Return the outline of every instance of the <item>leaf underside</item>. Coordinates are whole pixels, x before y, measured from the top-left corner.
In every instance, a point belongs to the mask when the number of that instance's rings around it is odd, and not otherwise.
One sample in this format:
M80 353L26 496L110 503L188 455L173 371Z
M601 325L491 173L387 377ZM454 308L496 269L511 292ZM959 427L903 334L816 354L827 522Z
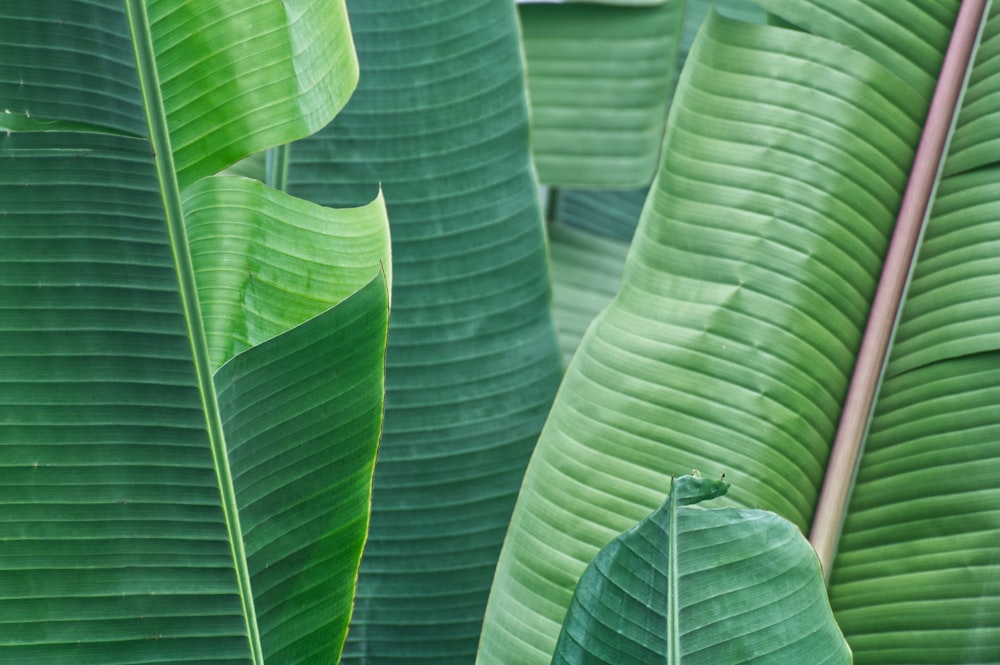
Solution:
M957 3L915 3L912 12L893 14L879 4L767 2L765 6L790 24L848 43L855 51L798 31L740 27L713 18L695 45L675 97L660 172L645 207L616 298L589 330L574 358L532 460L501 558L484 630L479 662L546 663L576 579L601 546L658 504L665 478L678 469L697 468L734 479L733 503L769 508L807 528L876 279ZM972 151L971 133L990 124L996 26L991 16L956 131L955 152L964 175L943 181L910 290L831 581L832 604L860 663L981 662L993 655L996 633L983 617L996 615L997 578L991 543L1000 531L995 492L997 418L995 384L997 263L994 242L995 158L986 151Z

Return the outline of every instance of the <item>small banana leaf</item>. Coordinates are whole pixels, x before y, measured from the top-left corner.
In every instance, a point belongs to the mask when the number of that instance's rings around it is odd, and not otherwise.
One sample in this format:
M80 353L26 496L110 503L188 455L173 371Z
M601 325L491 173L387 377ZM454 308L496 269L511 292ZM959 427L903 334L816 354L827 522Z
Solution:
M601 549L583 572L571 602L553 656L552 665L712 665L814 663L818 665L851 664L850 650L834 619L815 552L795 526L771 512L736 508L704 509L693 505L722 495L729 484L690 475L672 479L670 494L659 509Z

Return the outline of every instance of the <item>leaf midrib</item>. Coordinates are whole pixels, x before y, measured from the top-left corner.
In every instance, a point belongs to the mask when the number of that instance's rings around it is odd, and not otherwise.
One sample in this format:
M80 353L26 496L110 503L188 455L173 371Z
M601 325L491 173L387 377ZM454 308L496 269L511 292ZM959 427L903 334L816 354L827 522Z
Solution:
M136 58L137 72L161 194L169 239L177 273L180 298L192 351L192 356L215 469L220 490L222 507L227 529L247 631L252 661L255 665L263 665L264 661L251 588L249 571L223 429L209 358L209 351L203 323L185 225L180 188L172 153L165 107L160 88L150 23L144 0L125 0L130 32Z
M861 344L838 427L810 534L810 541L818 553L825 577L829 580L855 476L875 407L926 223L941 175L945 158L985 23L991 0L963 0L943 63L911 171Z
M667 665L680 664L679 601L679 589L677 527L677 511L678 507L676 478L672 478L668 502L667 552L668 556L667 579L667 591L666 636L667 640L666 659Z

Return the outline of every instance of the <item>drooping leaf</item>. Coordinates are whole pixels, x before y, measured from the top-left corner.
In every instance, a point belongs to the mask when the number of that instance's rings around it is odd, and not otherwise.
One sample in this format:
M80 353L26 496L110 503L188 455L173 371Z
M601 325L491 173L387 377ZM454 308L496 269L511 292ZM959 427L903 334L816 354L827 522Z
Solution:
M581 3L549 4L524 3L517 5L522 26L532 120L532 148L540 182L548 185L581 187L620 188L648 185L655 171L659 144L672 87L685 6L684 0L671 0L638 7L625 5Z
M716 12L731 18L750 23L766 23L766 12L754 3L743 0L687 0L681 46L680 58L681 62L685 60L696 35L708 15L712 12Z
M185 208L189 240L211 358L215 367L240 352L307 320L345 299L373 276L373 268L382 264L390 285L389 241L384 204L380 195L367 206L351 209L325 208L268 188L256 181L239 178L217 177L204 179L185 191ZM287 288L290 282L297 286L294 290Z
M148 10L151 37L157 54L158 79L165 99L170 106L169 131L179 184L183 187L257 151L309 135L326 125L348 100L357 82L357 65L343 1L288 0L261 3L253 0L219 3L180 4L166 0L150 0ZM204 87L193 82L211 80L213 85ZM210 144L201 138L208 134L212 136Z

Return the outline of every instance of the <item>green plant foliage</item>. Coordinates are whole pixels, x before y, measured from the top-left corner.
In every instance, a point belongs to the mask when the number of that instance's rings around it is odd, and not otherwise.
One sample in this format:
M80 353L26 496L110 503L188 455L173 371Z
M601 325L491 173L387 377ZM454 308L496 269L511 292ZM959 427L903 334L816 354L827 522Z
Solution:
M641 6L580 3L518 5L523 31L526 68L532 117L532 148L540 182L548 185L586 187L637 187L649 184L655 171L659 144L671 91L685 8L684 0L673 0Z
M568 227L555 227L550 230L550 253L553 288L552 308L564 364L568 365L586 329L613 298L619 286L621 273L628 247L627 243Z
M722 494L729 484L684 475L672 481L672 489L662 507L605 546L587 566L574 593L552 661L556 665L648 665L704 663L851 663L850 651L832 616L816 554L797 528L774 513L758 510L684 508Z
M793 527L809 527L895 214L960 1L916 0L904 8L859 0L724 0L721 14L772 24L752 27L713 15L697 40L674 95L674 61L710 4L699 0L613 0L544 6L410 0L356 0L332 0L4 0L0 14L0 661L16 663L470 663L509 664L563 662L843 662L848 655L818 585L815 560ZM829 602L858 663L896 665L998 662L1000 604L1000 453L1000 296L998 170L1000 6L994 5L982 36L870 424L838 553L829 573ZM646 183L661 159L650 193L551 191L552 302L531 147L523 52L527 52L539 174L544 180L604 187ZM676 506L723 485L685 476L663 504L671 472L687 467L725 474L737 484L722 511ZM567 359L583 335L550 413L561 371L553 315Z
M370 200L380 182L392 226L394 288L386 367L386 415L374 484L371 530L361 567L355 611L343 662L467 663L473 659L495 564L522 475L562 374L551 316L544 234L529 151L527 106L514 7L490 0L429 4L420 0L365 0L348 4L361 70L359 90L329 128L289 147L288 192L321 204L341 207Z
M0 382L1 485L0 626L3 660L18 663L314 662L338 660L351 612L353 590L368 523L372 470L382 419L384 354L388 315L388 239L383 201L341 213L323 210L241 178L200 178L262 147L292 140L329 120L344 103L356 77L342 3L141 3L15 2L5 4L0 29L0 128Z
M957 5L944 3L907 13L835 3L767 3L785 21L824 35L710 19L686 63L668 121L661 169L645 207L615 300L590 328L572 362L532 459L501 557L484 627L479 662L544 663L549 660L572 590L585 566L605 543L659 505L670 469L696 467L734 479L733 505L771 509L807 530L883 257ZM831 601L859 663L993 662L997 633L982 618L996 615L1000 593L993 545L1000 530L995 483L997 426L995 320L998 266L995 259L996 193L983 189L996 175L985 169L995 160L984 150L973 160L968 137L960 146L966 174L942 181L870 431L831 584ZM970 79L977 84L975 113L962 111L957 135L998 122L989 109L991 59L995 11L983 34L987 39ZM880 10L892 20L863 22Z
M553 298L553 315L565 364L572 357L586 329L599 312L608 304L618 287L626 250L619 243L609 242L607 236L627 243L632 239L649 187L639 189L620 190L608 189L549 189L548 222L552 227L569 226L582 232L552 230L549 237L552 266ZM743 0L728 0L711 3L700 0L686 0L684 9L679 61L686 59L689 46L708 11L713 8L728 16L751 22L763 22L765 12ZM582 51L588 49L593 39L584 38L579 46ZM522 21L531 9L521 4ZM598 246L608 249L603 256L596 256ZM625 85L630 75L625 74L620 84ZM648 143L639 152L647 155ZM592 31L603 32L603 27L595 26ZM540 159L537 148L538 140L536 136L536 161ZM654 143L658 145L661 123ZM627 12L630 8L621 8L619 13ZM672 80L669 87L672 95L673 85ZM584 145L582 135L578 140Z

